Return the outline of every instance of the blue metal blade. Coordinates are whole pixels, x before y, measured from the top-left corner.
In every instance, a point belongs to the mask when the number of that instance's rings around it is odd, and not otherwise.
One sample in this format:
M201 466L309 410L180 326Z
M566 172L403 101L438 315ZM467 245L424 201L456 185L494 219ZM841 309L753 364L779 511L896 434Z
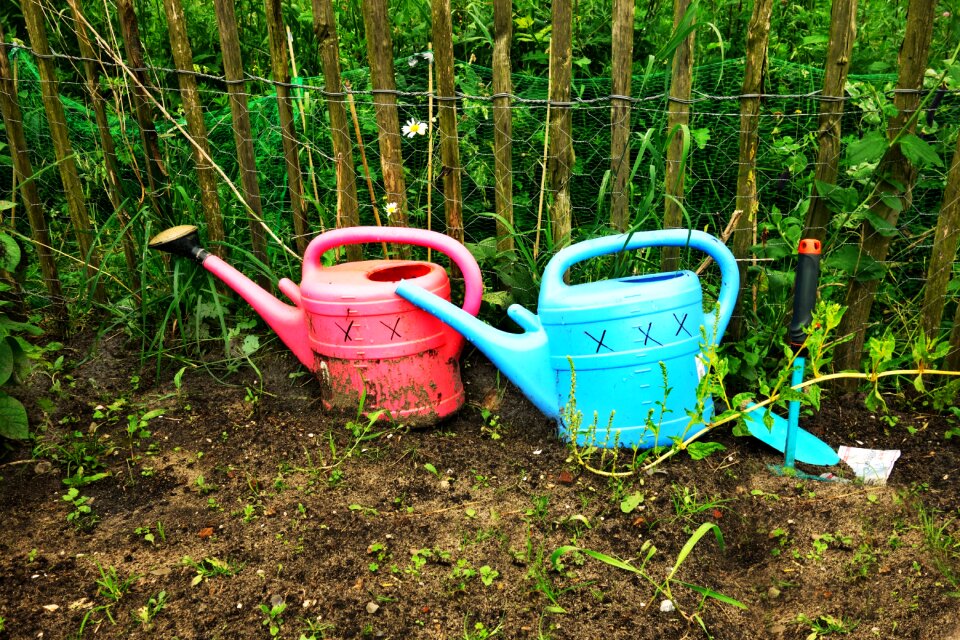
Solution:
M784 452L789 425L788 420L781 417L764 407L743 415L745 422L751 435L780 452ZM833 466L840 462L839 456L832 447L804 429L798 427L797 432L795 460L807 464L822 466ZM768 430L764 422L764 414L772 415L773 421L773 428Z

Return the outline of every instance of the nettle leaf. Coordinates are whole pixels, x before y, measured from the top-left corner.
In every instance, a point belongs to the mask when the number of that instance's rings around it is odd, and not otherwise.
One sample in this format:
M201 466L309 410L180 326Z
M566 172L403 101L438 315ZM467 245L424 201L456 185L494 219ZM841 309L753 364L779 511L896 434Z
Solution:
M727 448L719 442L701 442L697 441L689 444L686 449L688 453L693 460L700 460L718 451L722 451Z
M0 391L0 437L18 440L26 439L29 435L28 420L26 410L20 401Z
M860 196L856 189L851 187L843 188L836 185L816 180L815 185L818 194L827 201L828 208L835 213L844 213L855 210L860 202Z
M622 512L626 514L633 512L644 500L644 495L641 491L636 491L629 495L621 501L620 506Z
M21 259L21 251L17 242L10 236L0 232L0 269L7 271L14 271Z
M849 165L854 166L864 163L871 163L879 161L889 146L886 136L882 133L878 131L871 131L858 140L852 142L847 146L846 151L847 161Z
M244 338L241 348L242 351L245 356L249 356L255 352L260 348L260 344L259 337L255 335L249 335Z
M907 134L901 138L899 143L901 151L910 161L915 167L920 168L928 166L944 166L939 156L932 146L914 134Z
M866 253L861 254L858 245L846 245L837 250L830 253L824 262L827 267L846 274L861 282L879 279L886 273L886 267Z
M0 385L5 384L11 377L14 371L14 354L10 342L7 338L0 338Z

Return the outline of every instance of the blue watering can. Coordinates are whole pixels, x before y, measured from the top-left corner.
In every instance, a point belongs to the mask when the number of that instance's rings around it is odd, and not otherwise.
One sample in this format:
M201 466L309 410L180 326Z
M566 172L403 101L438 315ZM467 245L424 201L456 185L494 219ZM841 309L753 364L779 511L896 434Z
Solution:
M712 398L705 398L700 423L687 414L697 408L697 387L706 370L702 355L702 326L709 341L719 341L728 326L739 288L739 273L734 257L721 241L703 232L673 229L603 237L572 245L555 254L543 273L537 315L516 304L507 313L526 332L514 335L493 328L448 302L408 281L401 282L396 293L448 323L484 353L546 416L557 420L562 436L583 446L647 448L672 444L672 437L686 438L702 430L713 414ZM691 247L708 253L719 264L722 275L717 314L704 314L700 282L694 272L682 271L635 276L567 286L562 277L571 266L589 258L654 246ZM563 412L570 402L572 374L576 374L575 405L584 417L577 433L571 433Z

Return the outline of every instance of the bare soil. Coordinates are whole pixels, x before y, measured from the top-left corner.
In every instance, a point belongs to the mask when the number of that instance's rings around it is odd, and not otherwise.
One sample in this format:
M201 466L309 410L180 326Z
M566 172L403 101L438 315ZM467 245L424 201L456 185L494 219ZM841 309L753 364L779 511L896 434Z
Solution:
M277 638L817 638L960 638L960 609L957 598L958 438L947 440L948 419L914 409L892 412L899 423L892 427L868 411L857 397L827 397L820 413L804 418L804 426L830 443L903 451L886 487L777 476L769 468L783 458L752 439L718 435L726 450L699 461L677 456L652 473L618 482L580 470L550 424L477 353L466 353L464 372L469 405L442 424L417 431L377 424L358 442L350 428L357 416L323 412L317 386L283 353L260 358L264 392L251 394L257 377L248 369L221 382L202 369L187 370L178 392L165 371L157 385L119 334L74 351L72 368L53 377L37 373L23 392L38 439L9 451L0 468L0 596L1 638L271 638L262 605L283 610L274 617ZM667 595L658 591L689 537L705 521L719 525L725 546L708 533L682 563L671 585L675 611L662 611ZM79 488L92 514L67 521L74 507L62 499L81 463L85 474L110 474ZM640 565L654 547L641 576L576 551L564 554L555 568L549 556L567 544ZM128 437L128 417L155 409L166 409L137 437ZM746 609L698 594L678 581L698 585L743 603ZM112 599L100 583L112 571L129 585ZM202 576L184 557L212 568L216 558L230 575ZM620 500L639 491L644 500L626 514ZM831 471L850 478L850 469L805 468L810 475ZM484 420L480 406L491 409L499 422Z

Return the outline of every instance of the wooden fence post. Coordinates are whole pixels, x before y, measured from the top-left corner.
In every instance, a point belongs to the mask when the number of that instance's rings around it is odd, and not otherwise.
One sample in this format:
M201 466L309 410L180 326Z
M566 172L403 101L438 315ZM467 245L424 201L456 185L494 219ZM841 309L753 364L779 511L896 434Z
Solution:
M550 55L551 59L550 81L551 87L549 98L551 103L549 172L551 188L554 198L550 211L552 230L553 249L558 250L569 243L572 226L572 207L569 183L574 163L574 152L572 144L572 116L570 108L572 72L572 0L555 0L552 4L552 29Z
M140 133L145 161L147 178L147 194L154 210L161 220L172 223L170 206L164 177L166 173L160 152L158 138L154 122L152 105L147 94L151 85L146 73L145 64L137 19L131 0L116 0L119 21L128 65L135 80L132 88L135 115Z
M263 264L267 264L265 232L262 226L262 207L247 100L247 94L244 76L233 0L214 0L226 82L230 105L232 126L244 199L252 215L248 216L253 256ZM272 286L264 275L258 278L259 284L268 288Z
M337 224L344 226L359 226L358 200L352 141L350 136L343 95L327 95L326 100L330 117L332 143L335 160L339 168L336 173L340 195L339 201L341 209L337 218ZM335 17L331 0L312 0L313 24L320 51L320 59L325 80L326 91L332 94L343 94L343 87L340 73L338 39ZM362 247L358 245L350 245L346 247L347 258L353 261L362 260Z
M758 209L756 167L756 161L759 142L759 128L760 94L768 43L773 0L755 0L751 19L748 26L746 54L741 95L739 151L737 190L735 212L739 212L733 235L732 250L738 262L742 292L746 290L747 278L747 259L750 247L754 244ZM731 325L731 334L735 339L740 337L744 326L743 304L740 305L741 312L735 316Z
M196 144L190 146L194 160L207 229L207 237L212 246L212 252L222 257L227 252L223 243L225 236L217 188L218 180L211 164L207 159L210 155L205 122L194 73L192 50L188 38L181 0L164 0L164 7L168 24L168 31L174 62L179 72L177 76L181 92L182 105L190 134Z
M914 116L920 99L919 95L928 58L936 0L909 0L905 33L898 59L899 76L894 101L898 114L889 120L887 136L891 142L899 135L908 134L914 132L916 120ZM893 144L885 153L876 171L879 182L869 206L870 212L895 228L900 210L907 210L912 205L912 187L916 178L916 171L902 152L899 144ZM852 278L847 290L846 303L848 308L838 329L840 336L853 335L853 339L839 346L833 358L837 369L859 369L865 338L866 328L880 279L860 282ZM860 252L878 262L885 261L891 239L877 232L868 220L862 224ZM841 384L846 389L856 388L852 380Z
M450 0L432 0L432 25L433 47L437 80L437 94L439 122L440 126L442 173L447 235L463 243L464 235L462 212L461 172L459 146L457 127L457 110L454 80L454 59L452 39L452 23Z
M113 207L119 223L125 260L130 274L138 273L138 260L136 250L136 244L123 196L123 190L119 174L114 141L107 122L105 102L99 86L99 72L94 60L99 58L89 39L83 17L76 0L67 0L74 18L74 26L83 63L87 89L94 112L101 145L104 155L104 165L106 172L107 194Z
M630 224L629 197L630 190L629 179L631 168L630 154L631 112L631 87L633 56L634 16L635 11L634 0L613 0L612 53L612 69L611 128L611 177L610 181L611 195L611 226L620 231L626 231Z
M68 316L57 267L50 241L49 230L42 206L29 156L27 144L23 129L23 119L13 78L12 69L8 58L4 32L0 23L0 105L10 152L13 162L15 175L29 220L33 240L53 312L52 317L58 335L66 334Z
M692 89L692 79L695 30L691 32L678 46L673 55L669 100L667 132L671 139L667 152L665 175L665 187L666 193L663 228L679 228L683 221L681 205L684 197L684 180L687 158L684 157L685 135L681 129L689 124L690 107L689 102ZM680 248L668 247L662 249L662 271L673 271L679 267ZM674 0L674 29L680 26L692 0Z
M856 20L857 0L833 0L831 18L831 28L824 74L824 83L820 111L818 133L819 148L814 180L828 184L836 184L840 151L841 122L844 111L844 90L849 68L851 54L856 35ZM825 240L830 213L827 204L814 187L803 237Z
M363 0L362 6L376 118L379 131L378 138L383 179L387 202L397 203L397 212L391 216L390 223L396 226L407 226L407 200L400 145L400 129L397 108L397 100L393 61L393 48L386 0ZM406 250L400 246L400 255L406 255Z
M498 252L514 250L513 224L512 169L512 124L511 101L512 88L510 49L512 38L512 0L493 0L494 19L493 88L495 96L493 100L495 176L495 205L498 218L496 224L497 246Z
M36 62L40 73L42 98L71 220L88 279L97 279L97 284L93 289L94 298L99 302L105 302L105 293L98 279L100 259L99 252L94 246L94 234L91 228L83 190L69 137L64 110L59 95L59 85L46 34L46 29L38 0L23 0L21 5L32 47L37 55Z
M298 142L295 131L289 85L290 81L289 63L285 44L286 40L280 0L265 0L267 28L271 52L272 74L277 97L279 121L288 179L288 188L291 204L294 229L298 251L302 256L310 239L303 192L302 175L299 161Z
M949 171L934 238L924 291L924 296L921 314L921 326L926 337L931 339L939 337L939 331L946 301L946 290L952 274L952 269L960 239L960 137L958 137L956 150ZM955 324L952 337L960 339L960 330ZM953 350L960 350L960 341L952 340ZM960 353L953 358L960 364Z

